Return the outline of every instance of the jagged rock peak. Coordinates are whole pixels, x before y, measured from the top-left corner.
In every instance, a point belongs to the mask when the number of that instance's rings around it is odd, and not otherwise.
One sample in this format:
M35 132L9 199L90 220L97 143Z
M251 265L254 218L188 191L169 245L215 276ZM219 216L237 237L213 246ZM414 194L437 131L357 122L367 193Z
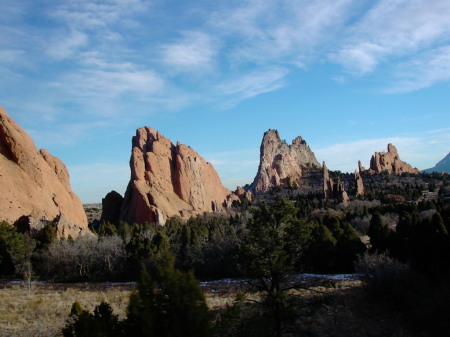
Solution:
M320 165L315 156L305 141L300 137L295 138L290 145L280 139L278 131L270 129L264 133L260 149L260 163L257 174L250 188L254 193L264 193L276 186L281 186L291 184L297 184L302 174L302 170L312 167L320 168Z
M34 226L37 222L43 220L55 223L58 235L65 238L70 235L74 238L80 235L91 235L87 227L87 218L80 200L72 190L70 184L69 173L63 162L45 150L38 150L30 136L0 107L0 184L1 188L0 199L0 220L4 220L12 224L21 218L28 218L30 227ZM38 230L38 224L34 229Z
M356 170L354 176L356 188L356 193L355 191L356 196L363 196L365 192L364 191L364 186L362 177L360 172Z
M143 223L147 222L163 225L169 217L178 216L184 218L204 212L223 211L225 206L238 198L223 186L217 173L211 164L203 159L199 154L189 147L178 142L175 146L171 140L163 136L160 132L148 127L144 127L137 130L132 140L132 152L130 160L131 178L126 192L121 210L121 219L130 223Z
M371 157L370 164L370 172L375 173L380 173L384 171L393 174L400 174L405 172L410 173L418 174L419 170L413 167L407 163L400 160L400 157L396 148L393 144L388 144L387 152L377 152Z

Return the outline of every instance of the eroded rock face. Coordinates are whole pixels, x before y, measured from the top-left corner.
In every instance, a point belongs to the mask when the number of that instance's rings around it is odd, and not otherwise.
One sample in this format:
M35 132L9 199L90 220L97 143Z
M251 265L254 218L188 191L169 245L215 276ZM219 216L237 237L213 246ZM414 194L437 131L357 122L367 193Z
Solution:
M364 186L362 177L360 172L359 171L355 171L354 178L355 178L356 192L356 196L363 196L364 194Z
M29 224L34 224L41 220L50 221L57 220L59 236L67 238L69 234L75 239L78 235L91 234L87 226L87 219L80 200L71 189L68 170L60 160L44 150L38 150L31 138L13 119L9 117L4 109L0 107L0 184L1 188L0 199L0 220L4 220L12 224L23 216L30 218Z
M322 166L323 168L323 189L324 197L328 199L333 197L334 182L333 181L329 175L329 172L326 165L325 161L324 161Z
M305 168L314 167L321 168L314 154L310 149L306 142L300 137L295 138L290 145L280 139L279 134L277 130L268 130L264 135L260 149L260 162L257 174L250 188L255 193L263 193L268 191L275 186L299 185L299 181Z
M204 212L218 212L223 210L225 206L238 198L223 186L217 173L211 164L205 161L199 154L189 147L178 142L175 146L172 141L148 126L137 130L132 142L132 153L130 161L131 173L131 179L126 191L121 211L121 219L129 223L143 223L147 222L163 225L169 217L178 216L184 218Z
M399 156L396 147L392 144L388 144L388 152L375 152L370 161L370 171L374 173L380 173L384 171L393 174L400 174L405 172L409 173L418 174L419 170L413 167L407 163L402 161Z

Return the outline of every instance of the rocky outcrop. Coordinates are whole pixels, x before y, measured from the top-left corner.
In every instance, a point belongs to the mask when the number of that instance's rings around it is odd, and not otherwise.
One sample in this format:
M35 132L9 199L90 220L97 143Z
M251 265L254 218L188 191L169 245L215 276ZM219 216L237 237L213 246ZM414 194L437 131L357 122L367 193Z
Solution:
M360 172L356 171L355 172L354 176L356 188L356 193L355 191L356 196L363 196L364 194L364 186L362 177Z
M251 192L247 191L246 192L244 188L238 186L234 193L241 201L245 201L243 200L250 202L252 201L252 197L253 197Z
M77 196L71 189L68 170L60 160L44 150L38 150L31 138L13 119L9 117L4 109L0 107L0 184L1 188L0 199L0 220L4 220L12 224L22 217L29 217L31 226L41 220L48 221L56 221L58 236L67 238L70 234L73 238L85 234L90 235L87 225L87 219L81 203Z
M105 198L102 198L102 212L100 220L101 222L118 223L120 219L120 213L124 198L117 192L113 190L106 195Z
M257 194L267 192L272 188L278 186L299 186L303 170L311 167L320 168L320 165L315 156L305 141L300 137L295 138L290 145L280 139L279 134L277 130L268 130L264 135L260 149L260 162L257 174L249 189Z
M344 202L348 202L349 198L345 188L344 182L339 179L335 183L331 177L330 177L328 169L324 160L322 167L323 177L323 194L326 199L334 198L338 198Z
M375 152L370 161L370 173L380 173L384 171L393 174L409 173L418 174L419 170L413 167L407 163L402 161L399 156L396 147L392 144L388 144L388 152Z
M358 162L358 172L361 173L365 171L365 168L362 164L360 160Z
M203 159L199 154L189 147L178 142L175 146L172 141L148 126L137 130L132 140L132 152L130 161L131 173L131 178L126 191L121 211L121 219L129 223L143 223L147 222L163 225L169 217L178 216L185 218L205 212L216 212L223 211L227 204L231 204L233 200L240 200L223 186L217 173L211 164Z

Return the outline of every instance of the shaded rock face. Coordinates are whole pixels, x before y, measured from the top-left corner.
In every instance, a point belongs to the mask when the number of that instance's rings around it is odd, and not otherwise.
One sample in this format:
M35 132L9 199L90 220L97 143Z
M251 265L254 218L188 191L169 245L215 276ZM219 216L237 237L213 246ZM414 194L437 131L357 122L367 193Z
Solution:
M278 186L285 186L289 184L295 185L299 185L303 170L310 167L321 168L314 154L310 149L306 142L300 137L295 138L290 145L280 139L279 134L277 130L268 130L264 135L260 149L260 162L257 174L249 189L257 194L267 192L272 188Z
M360 172L359 171L355 171L354 180L355 178L356 192L356 196L363 196L364 194L364 186L362 177Z
M324 161L322 166L323 168L323 189L324 197L328 199L333 197L334 182L333 181L329 175L329 172L326 165L325 161Z
M370 172L380 173L384 171L394 174L400 174L405 172L410 173L418 174L419 170L413 167L407 163L402 161L399 156L396 147L392 144L388 144L388 152L375 152L370 161Z
M31 138L13 119L9 117L4 109L0 107L0 184L1 188L0 199L0 220L4 220L12 224L23 216L29 217L31 226L38 220L52 221L56 219L58 224L57 231L59 237L67 238L69 234L74 238L80 235L91 234L87 226L87 219L80 200L71 189L68 170L62 162L45 150L38 150Z
M120 213L122 204L124 199L119 193L115 191L110 191L102 200L102 212L100 220L101 221L112 223L118 223L120 219Z
M347 193L345 190L344 182L339 179L335 183L331 177L330 177L328 169L324 160L322 167L323 177L323 194L326 199L333 198L338 198L344 202L344 203L350 201Z
M193 215L205 212L218 212L223 210L226 205L231 203L233 199L240 200L223 186L217 173L211 164L207 162L191 148L178 142L175 146L172 141L151 128L145 127L137 130L132 140L132 152L130 161L131 173L131 178L126 191L121 211L121 219L129 223L143 223L147 222L163 225L169 217L176 216L187 218Z

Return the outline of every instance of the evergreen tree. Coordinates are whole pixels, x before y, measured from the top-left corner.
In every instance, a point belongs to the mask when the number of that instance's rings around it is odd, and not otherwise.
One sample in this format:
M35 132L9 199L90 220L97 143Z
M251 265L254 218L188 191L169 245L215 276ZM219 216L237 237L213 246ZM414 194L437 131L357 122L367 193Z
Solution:
M380 213L377 212L372 215L372 217L368 231L368 235L369 235L372 248L371 247L372 251L377 251L380 253L384 252L388 249L389 245L389 238L391 231L388 226L384 224Z
M138 287L138 291L131 296L126 324L126 335L134 336L177 337L201 337L210 335L210 317L203 294L196 280L191 272L183 272L174 268L174 260L167 245L165 250L161 250L161 259L156 272L151 275L146 269L142 270L141 277Z
M303 254L311 235L311 226L297 219L295 206L291 201L284 199L270 206L265 203L259 210L255 210L253 218L248 225L249 233L240 246L241 271L244 276L249 278L252 285L264 294L263 303L266 309L267 319L272 322L272 328L274 336L281 336L286 319L290 317L290 311L287 291L296 286L291 283L293 273L301 271L303 263Z

